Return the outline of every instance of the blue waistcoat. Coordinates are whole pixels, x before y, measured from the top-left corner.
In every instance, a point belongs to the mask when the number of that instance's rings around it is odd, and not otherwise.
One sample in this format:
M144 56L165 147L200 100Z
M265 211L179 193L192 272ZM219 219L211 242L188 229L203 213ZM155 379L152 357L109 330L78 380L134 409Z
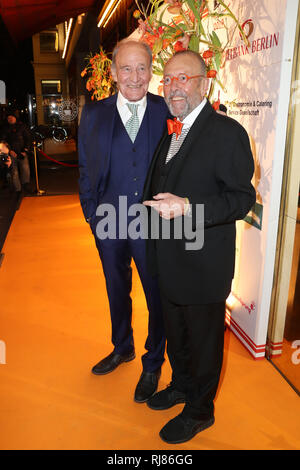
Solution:
M149 155L148 134L148 122L149 116L146 108L144 116L134 143L130 139L118 112L117 111L114 127L112 141L110 160L109 176L104 193L101 198L100 203L109 203L114 205L118 215L119 201L119 196L127 196L127 206L141 202L145 180L152 155Z

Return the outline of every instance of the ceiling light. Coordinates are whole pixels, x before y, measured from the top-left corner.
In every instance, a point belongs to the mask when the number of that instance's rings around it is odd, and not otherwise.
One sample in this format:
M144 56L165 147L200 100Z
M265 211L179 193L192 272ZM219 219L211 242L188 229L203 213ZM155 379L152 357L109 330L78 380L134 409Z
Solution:
M103 24L103 27L105 27L121 2L123 0L110 0L106 7L101 11L99 16L100 18L97 26L100 28Z
M70 18L69 21L69 23L66 30L66 36L65 41L64 48L62 56L62 59L64 59L66 54L68 44L71 28L73 22L73 18Z

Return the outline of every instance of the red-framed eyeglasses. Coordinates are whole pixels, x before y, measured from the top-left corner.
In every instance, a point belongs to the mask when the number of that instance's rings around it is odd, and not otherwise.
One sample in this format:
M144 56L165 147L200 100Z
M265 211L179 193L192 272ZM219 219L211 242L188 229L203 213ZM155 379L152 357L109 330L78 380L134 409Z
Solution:
M190 79L201 77L203 78L207 78L204 75L200 74L192 76L188 76L187 74L183 73L182 73L177 76L172 77L168 76L164 77L164 79L159 82L162 83L166 86L170 86L173 81L173 80L177 80L179 84L185 85Z

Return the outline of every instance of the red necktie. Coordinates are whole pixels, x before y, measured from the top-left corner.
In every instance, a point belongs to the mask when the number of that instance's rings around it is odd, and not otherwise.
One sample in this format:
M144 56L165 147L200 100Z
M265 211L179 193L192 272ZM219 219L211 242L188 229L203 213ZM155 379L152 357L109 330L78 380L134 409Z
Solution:
M175 117L174 119L168 119L167 121L168 133L169 135L175 133L176 135L176 139L177 141L178 137L181 133L182 127L183 127L183 123L181 122Z

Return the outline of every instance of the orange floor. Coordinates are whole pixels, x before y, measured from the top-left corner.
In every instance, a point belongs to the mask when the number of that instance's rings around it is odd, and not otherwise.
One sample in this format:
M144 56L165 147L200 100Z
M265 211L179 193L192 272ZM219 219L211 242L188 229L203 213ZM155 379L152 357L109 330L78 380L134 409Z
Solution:
M82 216L77 196L25 198L15 217L3 250L5 256L0 272L1 309L0 316L0 340L6 347L6 364L0 364L0 449L76 449L135 450L278 449L300 449L300 399L268 361L254 361L235 337L227 331L222 383L216 402L216 424L198 435L191 442L175 446L163 443L158 436L159 429L171 418L180 412L183 405L161 412L152 411L146 405L133 403L133 394L141 369L140 356L143 352L147 321L145 303L138 279L134 271L134 328L136 341L137 359L131 363L121 365L114 373L100 377L93 376L89 371L97 361L111 351L109 315L104 283L97 254L89 229ZM160 388L164 387L170 380L170 368L166 360L162 373Z

